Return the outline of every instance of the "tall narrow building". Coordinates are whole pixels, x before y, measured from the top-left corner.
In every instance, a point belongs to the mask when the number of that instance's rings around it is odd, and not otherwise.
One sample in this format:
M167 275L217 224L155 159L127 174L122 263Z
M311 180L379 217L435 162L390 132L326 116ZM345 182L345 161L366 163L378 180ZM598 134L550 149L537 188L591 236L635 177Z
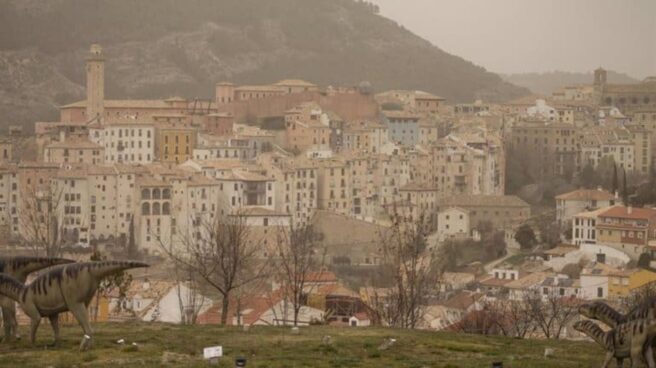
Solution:
M90 53L86 60L87 76L87 96L86 115L88 122L96 118L101 119L104 114L104 60L105 62L101 46L97 44L92 44L90 48Z

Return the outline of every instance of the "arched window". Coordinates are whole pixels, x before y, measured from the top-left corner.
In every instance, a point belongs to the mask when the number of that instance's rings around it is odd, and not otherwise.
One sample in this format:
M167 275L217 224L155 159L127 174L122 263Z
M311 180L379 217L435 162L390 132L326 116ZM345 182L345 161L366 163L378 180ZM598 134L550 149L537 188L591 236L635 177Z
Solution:
M156 188L152 190L152 198L155 199L159 199L161 198L160 189Z
M141 195L142 199L150 199L150 190L148 189L142 189Z
M170 199L171 197L171 193L170 189L166 188L167 189L163 189L162 196L163 199Z
M631 102L632 104L636 104L638 103L638 99L636 97L632 97Z
M611 97L607 97L605 100L605 104L607 105L611 105L612 103L612 99Z
M150 215L150 204L147 202L142 204L142 215Z
M152 208L152 214L155 215L160 215L160 204L158 202L154 202Z
M649 104L650 100L650 98L646 96L645 98L644 96L643 103L645 104Z
M162 214L165 215L170 215L170 203L168 202L164 202L162 208Z

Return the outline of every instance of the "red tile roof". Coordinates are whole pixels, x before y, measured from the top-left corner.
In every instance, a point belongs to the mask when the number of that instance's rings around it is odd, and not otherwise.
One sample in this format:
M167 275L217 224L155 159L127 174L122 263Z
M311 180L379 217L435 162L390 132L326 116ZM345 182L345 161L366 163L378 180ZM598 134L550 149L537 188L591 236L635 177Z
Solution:
M621 206L615 206L603 212L597 216L601 218L606 217L616 218L635 219L650 219L656 217L656 210L649 208L637 208Z
M604 190L594 189L580 189L570 192L566 193L556 196L556 199L565 200L574 200L578 201L593 200L611 200L615 198L613 194Z

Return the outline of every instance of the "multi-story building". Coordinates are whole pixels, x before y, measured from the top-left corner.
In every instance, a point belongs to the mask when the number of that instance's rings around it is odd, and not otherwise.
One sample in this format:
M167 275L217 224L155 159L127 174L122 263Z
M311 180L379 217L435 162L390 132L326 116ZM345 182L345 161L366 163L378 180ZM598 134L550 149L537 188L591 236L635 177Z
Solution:
M104 148L105 157L104 158L105 162L110 163L146 164L154 161L155 157L155 126L151 123L142 123L135 121L128 121L124 122L119 122L103 124L93 123L89 129L89 137L91 141L98 144Z
M348 215L352 214L352 202L351 198L352 188L350 187L351 179L347 164L344 160L336 159L325 159L316 161L318 165L317 176L318 177L317 184L318 191L317 204L319 209L327 209L341 214Z
M650 241L656 239L656 210L648 208L637 208L622 206L614 206L607 210L598 214L596 223L597 233L597 243L610 246L623 252L636 261L641 254L646 252L651 254L652 256L656 255L656 250L648 244Z
M614 205L617 200L616 194L613 194L601 189L580 189L559 195L555 197L556 201L556 219L561 224L567 224L576 215L584 211L589 211Z
M156 159L163 162L178 163L184 162L193 157L193 153L196 143L196 130L190 126L174 125L158 125L156 131Z
M388 130L386 126L377 122L363 121L351 123L346 125L342 133L343 140L342 147L347 150L363 152L364 153L373 153L375 154L381 152L381 148L388 143Z
M502 229L509 228L522 223L530 218L530 205L516 196L460 195L453 195L440 198L437 202L437 207L440 211L447 208L456 207L468 211L470 224L471 228L478 228L482 222L488 222L492 224L494 228Z
M289 157L274 153L261 155L258 160L267 171L267 175L272 177L275 181L275 204L274 208L276 212L286 214L290 216L292 223L296 226L308 225L318 205L317 199L318 187L318 171L315 163L302 157Z
M539 178L554 176L572 176L580 170L579 153L580 149L579 132L576 126L570 124L537 121L533 122L523 122L516 125L512 128L511 137L509 144L509 154L515 155L530 163L528 167L534 177Z
M405 111L383 111L384 121L388 128L390 141L406 146L413 146L420 143L420 125L419 123L421 116L416 113Z
M51 163L75 163L98 164L103 164L105 159L104 147L85 138L86 139L68 139L48 144L44 149L44 161Z
M593 98L595 103L601 106L615 106L627 112L656 107L656 77L648 77L641 82L633 84L611 84L607 83L607 72L600 68L595 70L593 88L594 86Z
M3 138L1 139L0 140L0 163L5 163L9 162L13 160L13 156L14 144L10 139Z
M294 109L288 111L285 116L286 138L286 148L302 152L312 147L330 147L332 131L330 124L331 119L329 114L323 112L319 106L313 103L305 103Z

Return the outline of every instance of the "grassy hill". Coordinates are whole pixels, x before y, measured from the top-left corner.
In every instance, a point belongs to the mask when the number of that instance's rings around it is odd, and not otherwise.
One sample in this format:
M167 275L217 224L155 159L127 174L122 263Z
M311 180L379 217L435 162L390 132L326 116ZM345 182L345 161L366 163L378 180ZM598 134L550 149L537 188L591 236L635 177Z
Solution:
M25 113L24 103L42 102L40 106L50 106L53 117L56 104L79 98L79 89L84 87L84 58L90 43L100 43L105 47L107 56L107 97L112 98L148 98L181 95L192 97L213 97L214 83L226 80L245 84L273 82L285 78L303 78L321 85L355 85L368 80L376 90L397 88L420 89L443 96L452 101L470 101L476 98L506 100L528 93L526 89L505 82L499 76L456 56L447 53L392 21L377 14L374 6L356 0L138 0L0 0L0 64L16 65L14 73L0 73L0 99ZM0 112L0 120L30 121L29 114L13 114L10 108ZM61 89L46 83L42 85L41 80L59 80L62 76L73 84ZM31 79L32 69L40 65L45 75ZM28 53L30 64L24 65L22 53ZM33 99L34 90L45 95ZM17 82L15 75L23 75Z
M220 367L233 367L235 357L247 357L249 367L435 367L474 368L489 367L492 361L504 361L504 367L557 368L598 366L603 358L602 350L595 344L584 342L527 340L459 334L373 328L343 328L319 327L301 328L299 335L292 335L290 328L255 327L246 332L236 328L224 328L217 326L184 326L157 324L96 324L95 346L92 351L81 353L76 351L82 331L75 325L66 325L63 330L63 342L60 347L45 350L44 345L52 339L48 323L41 325L37 348L31 348L25 340L12 345L0 344L0 367L95 367L118 366L160 367L164 361L173 361L163 366L188 367L204 367L208 365L202 359L202 348L222 344L225 356L220 363ZM398 342L385 351L377 349L386 338L395 338ZM555 349L555 357L544 359L544 352L546 347ZM326 345L321 341L326 334L332 337L332 344ZM127 345L117 345L116 340L126 339ZM133 341L139 346L135 349L131 345Z

